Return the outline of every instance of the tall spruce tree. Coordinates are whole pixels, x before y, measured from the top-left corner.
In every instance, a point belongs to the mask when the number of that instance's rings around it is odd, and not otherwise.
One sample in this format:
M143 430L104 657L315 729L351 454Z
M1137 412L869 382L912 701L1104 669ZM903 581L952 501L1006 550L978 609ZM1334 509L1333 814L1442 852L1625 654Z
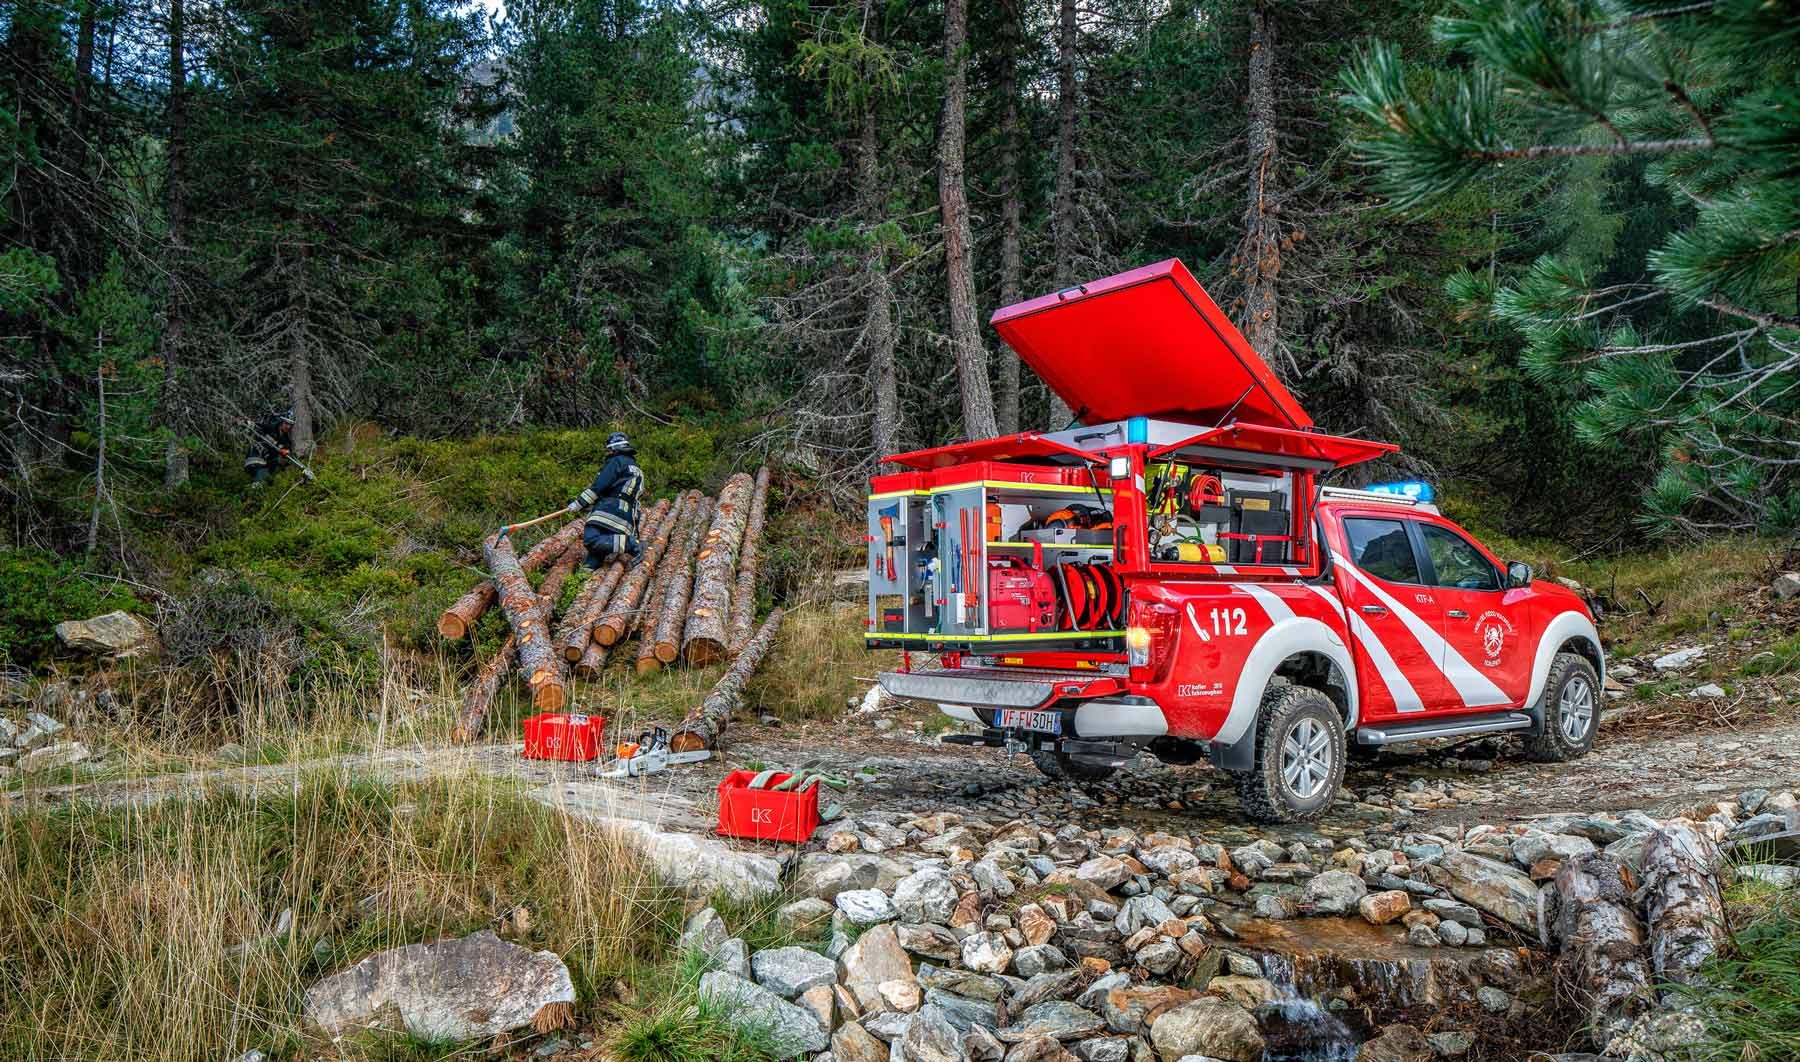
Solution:
M1517 283L1495 283L1484 273L1462 270L1448 284L1452 295L1523 332L1527 366L1541 380L1580 390L1579 427L1589 439L1624 444L1649 440L1662 450L1662 471L1644 497L1645 522L1659 532L1694 534L1800 523L1800 165L1800 25L1787 5L1738 0L1674 5L1633 0L1465 0L1435 22L1436 35L1465 61L1426 70L1406 63L1388 46L1371 47L1344 73L1345 103L1363 122L1358 146L1372 179L1398 210L1430 212L1481 178L1589 158L1642 158L1650 182L1670 190L1690 219L1661 240L1642 275L1599 281L1571 255L1545 255Z

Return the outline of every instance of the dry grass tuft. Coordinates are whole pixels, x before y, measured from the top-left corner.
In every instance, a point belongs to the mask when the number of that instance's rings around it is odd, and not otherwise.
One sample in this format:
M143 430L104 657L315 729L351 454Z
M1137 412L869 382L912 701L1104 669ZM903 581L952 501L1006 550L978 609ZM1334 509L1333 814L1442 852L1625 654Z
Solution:
M311 1043L299 1017L306 986L380 949L499 927L523 943L564 956L583 1002L619 971L659 955L679 924L680 900L657 882L637 853L617 838L468 776L393 786L356 782L339 775L296 775L278 795L210 793L148 806L105 808L80 803L49 811L0 810L0 984L0 1057L24 1060L229 1058L254 1047L279 1055L305 1055ZM380 1058L387 1046L373 1043L344 1046L345 1058ZM564 1022L580 1015L558 1014L539 1018Z

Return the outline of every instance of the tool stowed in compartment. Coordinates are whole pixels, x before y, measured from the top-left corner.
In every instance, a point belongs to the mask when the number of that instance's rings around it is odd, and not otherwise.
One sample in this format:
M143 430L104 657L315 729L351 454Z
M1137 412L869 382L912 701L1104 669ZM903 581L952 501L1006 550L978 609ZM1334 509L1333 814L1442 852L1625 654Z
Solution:
M895 554L896 540L894 530L895 523L899 516L899 508L897 503L878 510L879 520L884 546L886 577L890 582L897 581Z

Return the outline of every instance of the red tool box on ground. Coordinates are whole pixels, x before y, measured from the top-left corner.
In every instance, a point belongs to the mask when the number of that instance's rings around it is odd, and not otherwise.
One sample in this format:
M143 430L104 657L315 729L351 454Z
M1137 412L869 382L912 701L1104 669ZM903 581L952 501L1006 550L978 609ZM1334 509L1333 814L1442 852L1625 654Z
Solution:
M591 761L598 757L601 749L605 723L604 716L566 713L542 713L523 720L525 758L577 761Z
M741 770L732 772L720 782L717 789L719 804L717 833L724 836L800 843L809 839L820 823L817 785L801 793L747 788L758 772ZM774 785L787 780L791 775L783 773L771 777L769 784Z

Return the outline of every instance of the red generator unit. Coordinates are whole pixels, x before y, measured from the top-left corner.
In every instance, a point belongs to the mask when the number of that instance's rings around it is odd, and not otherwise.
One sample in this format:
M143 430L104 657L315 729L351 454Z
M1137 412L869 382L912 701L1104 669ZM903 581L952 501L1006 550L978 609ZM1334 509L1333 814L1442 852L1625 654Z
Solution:
M574 713L542 713L523 720L524 758L570 761L591 761L597 758L603 745L605 721L603 716Z
M999 631L1034 633L1056 630L1057 626L1057 610L1054 586L1048 573L1025 562L1020 558L1004 558L989 562L988 583L988 619L990 627Z
M800 792L748 788L759 772L740 770L729 773L718 785L718 818L717 833L721 836L800 843L807 841L820 824L817 785ZM791 775L782 773L769 778L769 785L775 785L788 780Z

